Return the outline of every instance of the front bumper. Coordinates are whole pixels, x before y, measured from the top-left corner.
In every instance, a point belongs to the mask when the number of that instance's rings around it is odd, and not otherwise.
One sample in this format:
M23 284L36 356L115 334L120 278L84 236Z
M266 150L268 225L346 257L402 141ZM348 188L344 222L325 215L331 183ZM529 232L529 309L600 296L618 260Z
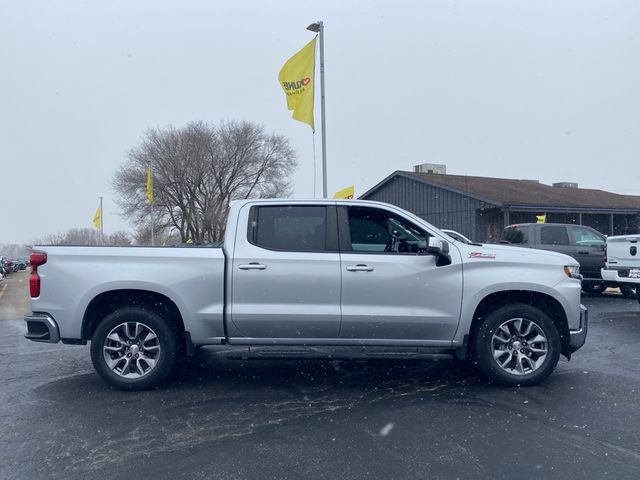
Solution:
M60 341L60 336L58 327L56 322L49 314L43 313L32 313L34 312L24 315L24 320L27 325L27 333L25 334L25 338L37 342L52 343L56 343Z
M579 349L585 344L588 328L588 309L584 305L580 305L580 324L578 330L569 330L569 353L573 353Z

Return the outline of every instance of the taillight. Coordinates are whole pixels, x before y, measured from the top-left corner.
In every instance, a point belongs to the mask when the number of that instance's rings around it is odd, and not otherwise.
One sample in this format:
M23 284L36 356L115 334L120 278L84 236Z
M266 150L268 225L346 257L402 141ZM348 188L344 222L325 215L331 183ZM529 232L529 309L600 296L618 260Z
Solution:
M37 298L40 294L40 277L37 272L38 266L45 264L47 260L47 255L44 253L35 252L30 255L31 272L29 281L30 293L31 298Z

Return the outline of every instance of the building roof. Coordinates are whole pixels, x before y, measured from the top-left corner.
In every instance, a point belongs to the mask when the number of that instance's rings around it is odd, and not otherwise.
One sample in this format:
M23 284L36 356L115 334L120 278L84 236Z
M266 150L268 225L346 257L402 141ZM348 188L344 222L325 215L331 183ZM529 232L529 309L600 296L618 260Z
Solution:
M360 197L365 198L396 176L402 176L464 195L501 207L544 207L555 208L635 210L640 212L640 196L622 195L595 189L556 187L540 183L536 180L524 180L471 176L396 171Z

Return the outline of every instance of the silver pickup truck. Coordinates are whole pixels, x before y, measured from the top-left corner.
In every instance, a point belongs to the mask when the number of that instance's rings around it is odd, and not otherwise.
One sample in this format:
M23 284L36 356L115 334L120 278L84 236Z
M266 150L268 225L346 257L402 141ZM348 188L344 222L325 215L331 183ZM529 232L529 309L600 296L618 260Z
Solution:
M249 200L232 203L223 247L215 248L104 247L36 246L31 257L30 291L32 312L25 316L29 340L91 345L91 358L98 375L115 387L134 390L154 387L167 378L177 359L196 346L224 344L233 348L272 350L272 356L315 350L334 358L368 352L398 357L398 353L452 355L475 362L488 378L503 385L535 385L553 372L561 353L567 357L584 344L587 332L587 310L580 303L579 264L567 255L525 248L460 243L413 214L393 206L377 202L320 200Z

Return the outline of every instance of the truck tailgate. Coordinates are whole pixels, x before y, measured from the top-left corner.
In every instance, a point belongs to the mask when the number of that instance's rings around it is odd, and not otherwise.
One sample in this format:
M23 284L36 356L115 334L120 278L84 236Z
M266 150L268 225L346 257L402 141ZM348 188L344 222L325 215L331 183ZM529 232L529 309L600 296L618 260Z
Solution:
M626 236L616 236L607 238L607 267L615 269L618 268L624 268L628 269L635 268L640 269L640 235L628 235Z

